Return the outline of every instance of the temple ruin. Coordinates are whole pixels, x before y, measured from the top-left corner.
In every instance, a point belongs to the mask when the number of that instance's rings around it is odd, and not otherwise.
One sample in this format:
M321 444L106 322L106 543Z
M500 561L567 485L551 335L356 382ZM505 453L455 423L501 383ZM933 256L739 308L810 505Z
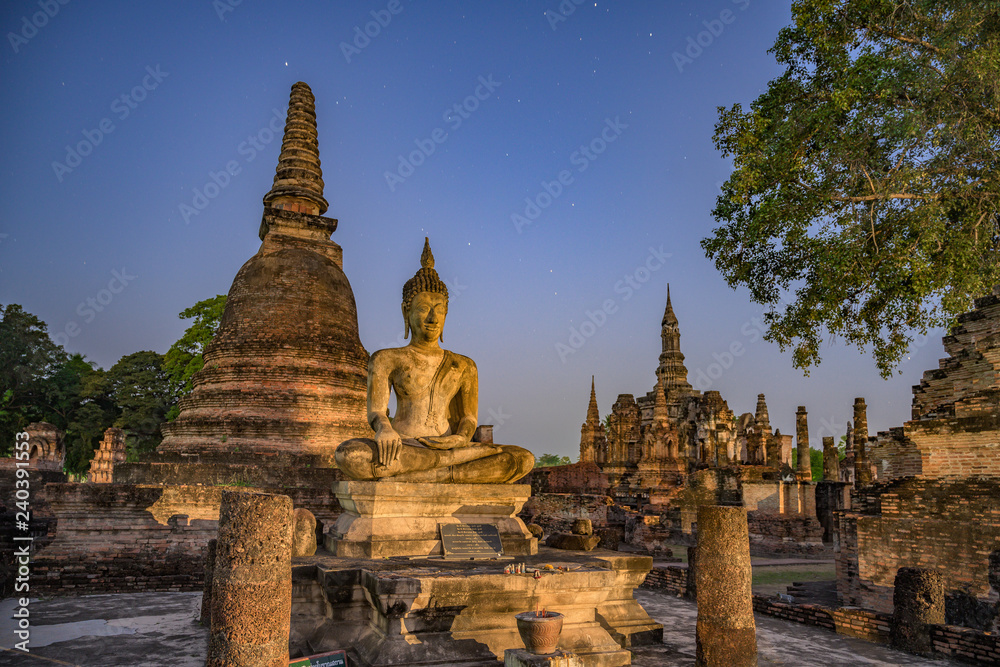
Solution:
M680 328L669 291L661 324L661 346L654 389L636 398L631 393L617 396L606 424L601 421L594 379L580 440L579 463L533 471L530 477L534 494L523 515L542 524L552 533L567 529L564 523L578 515L590 516L596 507L595 525L618 530L619 538L656 551L657 545L667 541L691 543L699 504L742 504L749 511L751 542L754 553L832 554L832 544L817 516L815 486L809 466L807 411L801 406L796 414L798 451L806 456L796 469L791 468L793 437L772 429L764 394L758 394L755 412L736 416L718 391L699 392L689 383L680 344ZM599 497L610 497L611 506L600 507Z

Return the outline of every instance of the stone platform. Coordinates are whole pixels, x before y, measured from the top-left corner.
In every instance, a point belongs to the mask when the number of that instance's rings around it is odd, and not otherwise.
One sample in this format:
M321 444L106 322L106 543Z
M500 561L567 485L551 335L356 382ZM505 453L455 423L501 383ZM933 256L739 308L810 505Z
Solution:
M531 486L508 484L426 484L383 481L374 482L352 481L334 483L332 490L344 511L326 538L326 548L330 553L346 558L377 558L399 556L433 556L442 554L439 523L497 524L505 556L525 556L537 553L537 539L533 537L517 514L531 495Z
M584 554L542 548L537 555L515 558L530 568L544 568L545 564L570 568L567 572L544 570L542 577L503 574L510 561L453 561L400 558L370 560L339 558L323 550L311 557L293 559L292 650L308 655L338 649L348 649L356 663L365 667L400 665L496 666L508 648L523 648L514 619L516 613L543 608L563 613L566 618L558 648L576 653L586 667L614 667L630 664L630 646L661 642L664 627L653 621L633 598L633 590L642 583L652 564L651 558L598 550Z

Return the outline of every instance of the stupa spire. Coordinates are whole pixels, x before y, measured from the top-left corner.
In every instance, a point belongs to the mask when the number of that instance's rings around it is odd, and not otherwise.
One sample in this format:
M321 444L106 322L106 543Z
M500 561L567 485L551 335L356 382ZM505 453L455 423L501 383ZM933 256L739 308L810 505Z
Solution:
M678 401L680 397L688 395L694 391L687 379L687 370L684 364L684 356L680 350L680 339L679 322L673 311L668 283L666 304L661 329L662 350L656 374L658 379L658 391L664 391L668 402Z
M671 302L670 291L670 286L668 282L667 287L667 299L662 324L663 326L670 325L677 326L679 322L673 310Z
M324 186L318 146L315 105L315 99L309 86L302 81L292 85L281 151L272 188L264 197L264 205L314 215L322 215L328 208L328 203L323 196Z
M594 376L592 376L592 385L590 399L587 412L587 417L586 419L587 423L591 423L595 424L600 422L600 415L596 397L595 382Z

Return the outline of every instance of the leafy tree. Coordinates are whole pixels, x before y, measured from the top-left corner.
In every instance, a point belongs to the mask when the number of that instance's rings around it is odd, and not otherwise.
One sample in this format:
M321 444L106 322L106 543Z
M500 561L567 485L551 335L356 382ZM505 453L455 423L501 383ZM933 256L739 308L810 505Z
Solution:
M572 462L568 456L560 456L553 454L543 454L536 458L536 467L545 467L567 465Z
M45 390L46 410L43 418L65 432L65 445L67 450L66 469L70 472L79 474L85 472L95 449L105 429L113 425L116 415L116 410L110 395L104 372L79 354L73 354L66 361L59 365L47 380Z
M29 423L43 418L46 410L46 380L66 358L64 350L50 339L45 322L25 311L18 304L10 304L0 309L0 454L8 454L12 451L15 435Z
M823 338L842 336L850 345L871 349L876 365L886 378L897 367L916 333L950 322L1000 281L1000 8L993 0L795 0L792 25L781 30L772 51L785 70L746 111L738 104L721 111L715 134L716 148L734 160L734 171L723 186L713 213L720 226L701 244L731 287L747 286L754 301L769 306L765 338L793 351L793 365L806 370L819 362Z
M809 451L810 457L810 467L813 481L823 480L824 455L822 451L811 447ZM798 452L796 448L792 448L792 468L797 469Z
M167 410L176 400L178 388L164 368L164 356L152 351L142 351L123 356L107 373L106 379L110 394L119 412L114 425L126 430L128 447L132 456L153 451L162 439L160 426L165 420Z
M179 313L179 319L194 319L181 338L172 345L165 355L163 366L174 384L181 387L178 398L187 394L192 390L191 377L203 367L203 352L217 331L224 311L227 296L219 294L212 298L201 301ZM168 413L168 419L172 420L179 412L175 404Z

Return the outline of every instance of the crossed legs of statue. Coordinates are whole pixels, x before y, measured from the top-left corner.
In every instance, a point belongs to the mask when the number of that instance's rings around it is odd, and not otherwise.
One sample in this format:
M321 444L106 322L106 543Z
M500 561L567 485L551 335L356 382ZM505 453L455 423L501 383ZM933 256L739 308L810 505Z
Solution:
M377 445L373 439L357 438L340 443L335 454L336 463L348 478L359 480L371 480L388 479L401 482L470 483L507 483L517 480L531 470L534 464L534 457L528 450L510 445L471 444L467 447L450 450L437 450L428 448L413 439L405 438L398 458L387 467L377 465Z

